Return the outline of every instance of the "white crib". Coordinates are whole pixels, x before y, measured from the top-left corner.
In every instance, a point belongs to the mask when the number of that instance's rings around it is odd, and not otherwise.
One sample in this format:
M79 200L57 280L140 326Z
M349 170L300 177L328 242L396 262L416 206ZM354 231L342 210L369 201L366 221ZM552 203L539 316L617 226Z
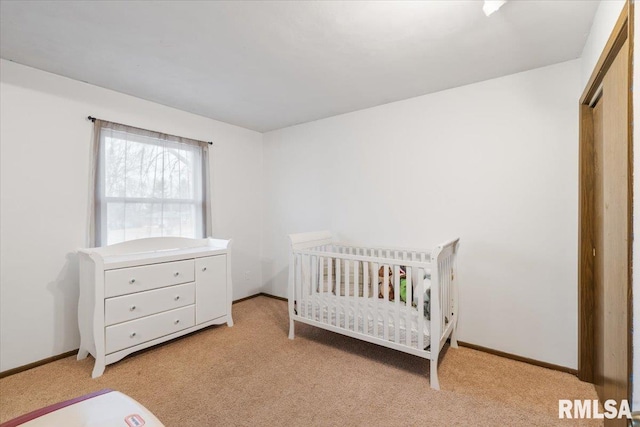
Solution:
M446 340L451 336L451 346L457 349L456 332L458 312L458 299L456 257L459 238L442 244L430 251L390 248L372 248L338 243L329 231L289 235L291 243L288 288L288 303L290 323L289 339L294 339L294 320L411 354L430 360L430 384L432 389L439 389L437 370L438 356Z

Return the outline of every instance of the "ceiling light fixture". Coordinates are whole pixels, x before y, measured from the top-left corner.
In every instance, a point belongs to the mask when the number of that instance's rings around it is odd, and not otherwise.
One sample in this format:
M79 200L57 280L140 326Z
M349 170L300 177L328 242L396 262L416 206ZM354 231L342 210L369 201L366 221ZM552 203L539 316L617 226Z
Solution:
M484 0L483 10L486 16L489 16L500 9L506 2L508 0Z

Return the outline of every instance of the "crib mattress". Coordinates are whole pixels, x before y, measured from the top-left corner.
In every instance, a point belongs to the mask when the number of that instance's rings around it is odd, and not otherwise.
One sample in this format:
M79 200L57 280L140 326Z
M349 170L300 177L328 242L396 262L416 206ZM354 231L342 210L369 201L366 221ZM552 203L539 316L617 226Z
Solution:
M305 299L304 303L298 305L299 315L323 323L375 337L385 339L384 313L387 317L387 340L409 346L413 348L419 348L418 337L418 310L401 302L397 309L395 302L372 298L355 298L347 296L338 296L328 293L321 293ZM424 350L430 345L429 333L430 329L430 322L425 317L422 329ZM396 332L396 318L399 318L398 327L399 340L395 340ZM407 330L410 335L410 344L406 344ZM407 316L409 320L409 328L407 328ZM377 321L377 334L375 326Z

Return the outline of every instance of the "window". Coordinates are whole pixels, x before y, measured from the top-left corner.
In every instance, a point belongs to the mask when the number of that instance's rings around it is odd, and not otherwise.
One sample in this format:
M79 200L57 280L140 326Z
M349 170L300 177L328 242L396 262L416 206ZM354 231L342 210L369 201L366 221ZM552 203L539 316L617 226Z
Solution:
M209 231L207 225L207 144L105 122L101 122L96 130L99 134L98 160L95 195L95 215L96 245L102 246L140 238L167 236L198 238L205 237Z

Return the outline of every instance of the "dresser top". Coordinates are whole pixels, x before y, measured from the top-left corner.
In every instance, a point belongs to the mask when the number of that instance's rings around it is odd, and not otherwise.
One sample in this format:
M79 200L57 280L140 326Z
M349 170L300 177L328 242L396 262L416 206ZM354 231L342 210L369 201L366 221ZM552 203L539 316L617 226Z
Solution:
M191 258L196 258L215 255L226 254L230 248L231 240L213 239L192 239L172 237L159 237L128 241L104 247L97 248L79 249L79 253L84 254L95 260L101 261L105 270L129 267L139 265L174 261Z

